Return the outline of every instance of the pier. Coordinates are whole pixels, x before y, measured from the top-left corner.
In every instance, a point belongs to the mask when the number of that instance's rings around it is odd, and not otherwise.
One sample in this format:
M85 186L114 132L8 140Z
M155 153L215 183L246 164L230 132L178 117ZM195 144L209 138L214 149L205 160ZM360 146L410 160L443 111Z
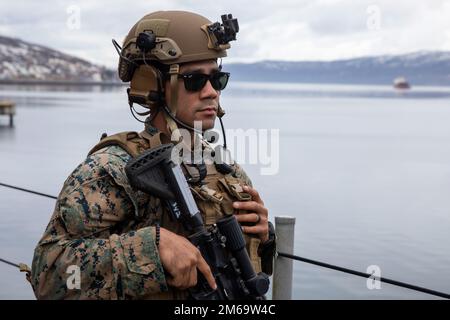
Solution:
M14 119L15 111L15 105L13 102L7 101L0 101L0 115L8 115L9 117L9 126L12 127L14 126L13 117Z

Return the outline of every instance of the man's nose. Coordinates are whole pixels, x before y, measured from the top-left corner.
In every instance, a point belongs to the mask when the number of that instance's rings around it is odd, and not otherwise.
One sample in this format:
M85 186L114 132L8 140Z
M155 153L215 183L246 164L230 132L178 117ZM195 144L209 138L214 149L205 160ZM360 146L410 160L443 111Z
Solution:
M209 79L206 83L205 85L200 92L200 98L203 99L208 98L213 99L217 98L218 94L218 91L215 90L212 85Z

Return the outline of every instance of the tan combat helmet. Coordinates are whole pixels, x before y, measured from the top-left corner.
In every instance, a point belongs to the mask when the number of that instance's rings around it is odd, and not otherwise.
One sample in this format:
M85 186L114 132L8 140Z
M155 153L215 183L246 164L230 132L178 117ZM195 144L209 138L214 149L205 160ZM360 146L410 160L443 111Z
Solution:
M114 41L116 48L121 49L118 70L120 79L124 82L131 81L128 92L130 107L134 103L138 103L148 108L159 107L164 96L163 78L170 76L171 96L167 103L170 110L165 109L169 129L171 133L177 128L174 120L176 121L179 64L184 63L226 57L226 49L230 48L229 42L236 39L236 34L239 30L237 19L233 19L231 14L222 16L222 23L217 22L213 23L201 15L184 11L159 11L146 15L133 26L126 37L121 48ZM161 71L161 66L165 66L169 74L164 75Z

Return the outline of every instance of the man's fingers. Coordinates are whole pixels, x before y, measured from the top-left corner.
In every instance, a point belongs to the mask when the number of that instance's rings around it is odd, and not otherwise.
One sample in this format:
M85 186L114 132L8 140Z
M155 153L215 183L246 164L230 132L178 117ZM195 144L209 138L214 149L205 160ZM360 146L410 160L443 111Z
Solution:
M192 268L190 274L189 283L188 287L194 287L197 283L197 270L196 268Z
M246 214L242 214L236 215L236 219L241 223L244 222L248 222L259 223L259 222L264 220L261 216L256 213L250 213Z
M254 201L243 201L241 202L234 202L233 204L234 208L243 210L254 211L261 211L263 207L262 206L262 205Z
M262 226L259 223L258 225L252 226L242 226L242 228L243 232L247 233L256 234L261 234L265 232L268 232L268 227Z
M173 277L173 283L172 285L183 290L195 285L195 283L191 286L192 280L192 271L196 272L196 268L194 267L189 270L186 270L186 272L180 272L176 275L178 276Z
M252 199L259 203L264 204L264 203L261 198L257 190L249 186L244 186L243 188L245 192L249 193L252 197Z
M167 284L171 286L179 288L182 283L182 282L180 278L181 278L179 275L178 277L174 278L176 277L170 277L166 278Z
M197 266L197 267L202 274L203 274L209 285L213 290L217 290L217 286L213 275L209 266L206 262L203 257L200 256Z

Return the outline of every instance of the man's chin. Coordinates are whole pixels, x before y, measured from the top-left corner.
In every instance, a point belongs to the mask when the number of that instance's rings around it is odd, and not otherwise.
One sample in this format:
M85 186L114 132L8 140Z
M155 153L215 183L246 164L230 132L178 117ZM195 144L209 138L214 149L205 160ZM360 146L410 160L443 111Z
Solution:
M215 121L215 117L214 119L200 120L196 120L194 124L194 127L197 129L201 129L201 131L204 131L209 130L214 128Z

